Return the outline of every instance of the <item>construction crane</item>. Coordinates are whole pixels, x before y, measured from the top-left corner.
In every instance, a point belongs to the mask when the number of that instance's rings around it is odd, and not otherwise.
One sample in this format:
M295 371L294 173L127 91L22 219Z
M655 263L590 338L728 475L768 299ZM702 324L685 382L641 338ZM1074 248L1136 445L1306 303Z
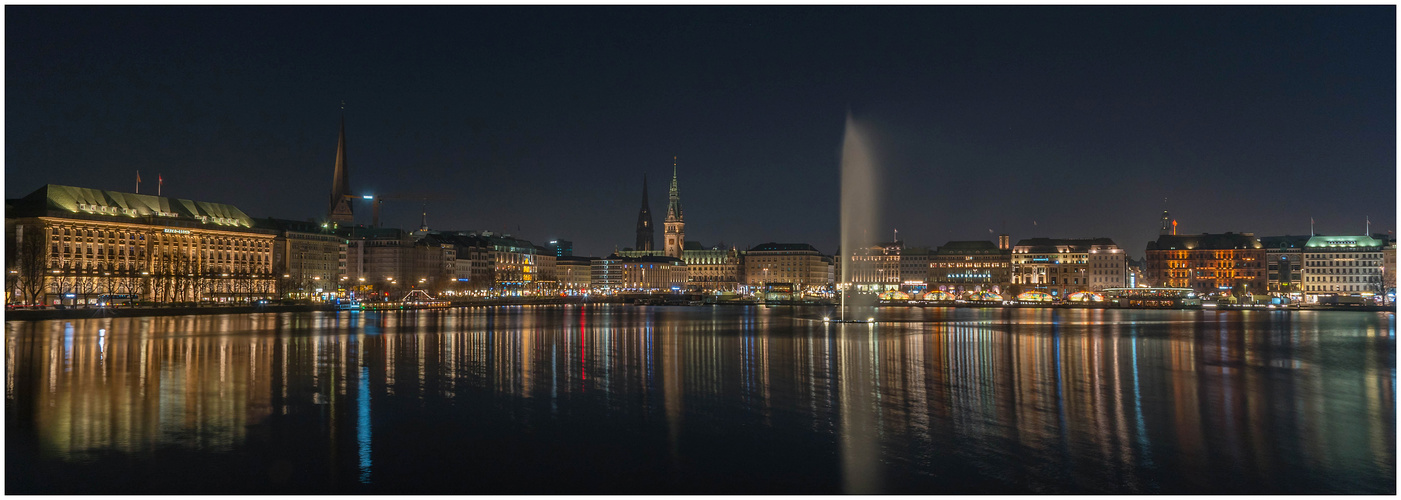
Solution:
M425 203L431 200L436 201L449 199L448 197L437 193L430 193L421 192L417 193L399 193L380 195L363 195L362 199L370 202L372 206L372 227L379 227L379 216L382 203L387 200L391 201L412 200L421 201Z

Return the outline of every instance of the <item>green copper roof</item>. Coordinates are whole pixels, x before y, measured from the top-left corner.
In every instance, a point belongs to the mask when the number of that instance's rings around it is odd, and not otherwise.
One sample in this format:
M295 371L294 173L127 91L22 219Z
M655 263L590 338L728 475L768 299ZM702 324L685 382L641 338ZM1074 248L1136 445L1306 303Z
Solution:
M1306 247L1315 248L1324 247L1381 247L1387 243L1369 236L1314 236L1308 240Z
M253 227L253 219L232 205L137 194L49 184L42 187L23 199L30 204L30 208L45 212L53 212L122 218L159 217L185 220L211 225L249 228Z

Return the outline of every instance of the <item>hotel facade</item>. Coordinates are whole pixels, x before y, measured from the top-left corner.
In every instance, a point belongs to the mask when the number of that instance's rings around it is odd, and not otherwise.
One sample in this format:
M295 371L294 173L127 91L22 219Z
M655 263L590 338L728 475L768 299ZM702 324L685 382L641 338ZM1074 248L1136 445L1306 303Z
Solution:
M1081 291L1091 291L1123 286L1126 257L1122 249L1109 238L1069 239L1033 238L1020 240L1012 249L1011 257L1012 271L1012 284L1020 286L1023 291L1037 290L1046 292L1063 299L1070 294Z
M1386 241L1368 236L1314 236L1309 239L1302 250L1303 271L1302 276L1304 297L1307 302L1317 302L1323 296L1374 296L1385 292L1388 287L1384 279Z
M7 201L6 220L7 242L7 296L10 303L53 305L95 303L103 295L127 295L148 302L217 302L257 300L276 296L273 260L277 230L256 227L252 219L233 205L50 184L24 197Z
M1264 295L1268 292L1267 249L1252 233L1227 233L1220 234L1162 235L1155 241L1149 242L1146 249L1147 273L1154 287L1190 288L1202 295L1216 294L1231 295Z

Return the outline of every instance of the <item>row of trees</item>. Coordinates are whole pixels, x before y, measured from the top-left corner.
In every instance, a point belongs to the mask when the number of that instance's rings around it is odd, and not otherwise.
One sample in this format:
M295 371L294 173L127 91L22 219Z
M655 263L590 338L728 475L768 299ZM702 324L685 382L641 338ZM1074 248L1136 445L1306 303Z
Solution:
M50 295L59 297L90 298L105 294L139 295L141 299L158 302L198 301L204 298L224 297L238 300L273 295L274 283L269 275L245 271L230 273L213 272L203 267L196 257L187 253L170 252L154 256L148 267L144 263L127 269L113 270L88 269L80 270L51 269L49 265L53 259L45 259L46 244L42 229L34 226L16 227L14 252L7 276L7 287L11 293L11 302L35 304L47 301Z

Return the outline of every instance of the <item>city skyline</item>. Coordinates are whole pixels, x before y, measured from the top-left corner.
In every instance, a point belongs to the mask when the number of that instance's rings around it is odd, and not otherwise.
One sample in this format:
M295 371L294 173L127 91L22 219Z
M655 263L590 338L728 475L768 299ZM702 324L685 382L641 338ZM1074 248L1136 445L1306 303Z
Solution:
M355 195L434 190L449 198L427 204L437 229L502 231L535 241L574 240L579 254L601 256L636 239L637 177L664 178L667 157L679 157L691 217L686 239L745 248L767 242L809 242L828 254L836 252L838 148L846 108L870 127L884 174L882 234L899 228L908 244L936 246L950 240L1110 237L1137 259L1157 234L1157 216L1166 208L1180 224L1179 233L1308 234L1310 219L1322 235L1360 234L1368 217L1374 234L1395 229L1395 46L1367 41L1394 35L1394 15L1374 15L1378 8L769 8L273 8L9 8L7 198L16 198L48 183L130 192L138 169L165 178L164 196L232 203L255 217L324 218L342 99L346 102L346 136L355 157L350 189ZM384 226L414 228L421 217L419 203L390 203L384 209ZM319 40L314 37L381 17L392 20L372 37ZM442 17L483 24L477 35L448 36ZM845 35L834 30L843 16L860 18ZM368 224L369 205L356 201L355 219ZM885 42L862 37L887 22ZM563 33L540 41L528 35L562 29ZM114 40L90 51L91 36ZM229 35L217 41L192 27ZM567 56L547 56L572 43Z

